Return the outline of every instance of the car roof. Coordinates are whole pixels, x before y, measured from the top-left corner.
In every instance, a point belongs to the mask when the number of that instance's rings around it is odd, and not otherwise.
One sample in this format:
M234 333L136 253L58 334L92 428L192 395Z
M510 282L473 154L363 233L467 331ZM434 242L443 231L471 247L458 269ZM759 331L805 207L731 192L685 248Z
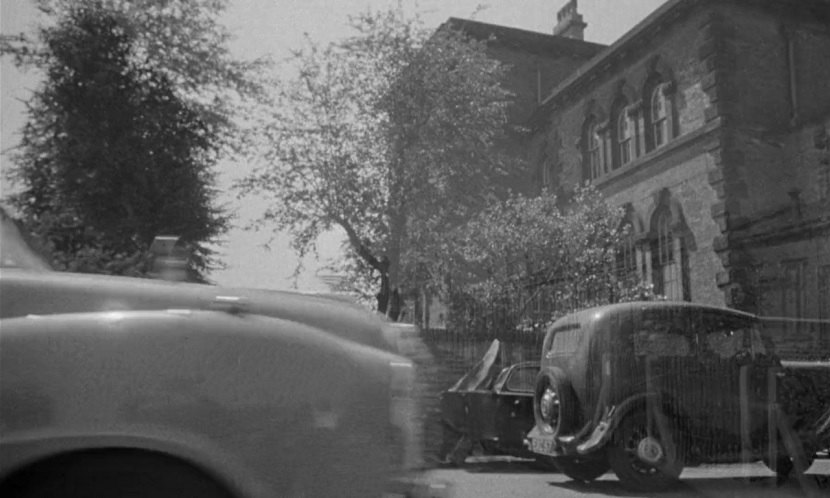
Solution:
M758 319L755 315L738 310L705 304L681 301L633 301L635 302L618 303L593 307L578 311L567 315L555 321L551 327L550 331L571 330L577 328L584 328L587 324L601 321L610 317L651 310L674 311L686 314L697 313L701 312L723 314L748 319Z

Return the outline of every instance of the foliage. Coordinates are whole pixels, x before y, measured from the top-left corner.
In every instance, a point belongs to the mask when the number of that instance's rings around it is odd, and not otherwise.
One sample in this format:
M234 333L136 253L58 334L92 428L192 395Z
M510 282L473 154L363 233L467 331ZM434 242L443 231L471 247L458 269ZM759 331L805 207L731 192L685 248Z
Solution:
M385 311L389 294L413 288L422 265L430 259L430 248L495 194L506 169L506 159L496 147L506 128L505 110L511 96L501 87L505 69L487 56L485 43L473 41L448 26L430 34L422 28L418 18L409 18L398 9L365 13L351 20L355 35L343 41L322 47L310 40L306 49L295 51L292 60L297 76L281 84L273 126L268 128L268 164L256 170L240 184L241 194L260 193L273 200L260 221L293 235L293 247L302 255L314 250L317 237L326 230L341 229L348 239L347 257L340 270L349 271L354 285L363 287L368 279L380 286L379 311Z
M20 191L10 199L25 224L52 252L54 266L59 269L140 275L147 272L147 252L155 235L179 235L192 249L190 273L194 279L203 279L203 272L217 263L205 244L224 232L228 219L216 205L212 167L224 153L234 150L244 139L227 106L232 98L221 100L219 96L254 97L258 91L253 77L245 76L252 67L230 59L224 46L227 36L214 22L225 2L198 0L88 1L43 0L38 4L53 22L40 26L35 40L23 36L4 40L3 54L13 55L18 64L43 71L44 82L27 103L28 120L23 130L21 146L13 158L16 165L10 176Z
M578 188L567 202L547 193L533 197L516 195L483 211L471 220L448 247L451 251L445 259L452 262L449 269L449 288L444 289L454 303L461 320L488 315L498 314L501 325L507 327L535 328L572 310L619 301L654 298L651 287L641 283L636 276L619 270L619 252L629 234L627 226L621 224L623 216L622 209L611 207L594 188Z

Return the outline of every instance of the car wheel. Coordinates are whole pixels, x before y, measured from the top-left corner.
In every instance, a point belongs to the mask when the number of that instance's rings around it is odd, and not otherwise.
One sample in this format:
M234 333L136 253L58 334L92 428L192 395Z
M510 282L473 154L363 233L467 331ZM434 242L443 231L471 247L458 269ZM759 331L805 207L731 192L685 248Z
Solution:
M107 450L62 456L13 474L3 484L0 494L22 498L83 498L97 496L116 496L120 498L175 498L183 496L196 496L208 498L232 498L231 494L222 486L192 466L169 457L141 452Z
M683 465L672 434L661 434L658 428L657 415L648 418L645 410L638 410L625 416L615 432L608 454L609 463L623 486L632 491L644 492L664 490L675 484L682 470ZM676 432L670 427L665 427L666 432Z
M559 368L541 372L538 377L534 397L534 417L537 426L556 436L567 434L573 427L576 421L577 402L571 386Z
M442 423L443 437L442 445L439 451L439 459L441 463L460 467L465 464L467 456L469 456L473 447L473 443L467 435L452 428L447 423Z
M573 480L587 483L593 481L603 475L610 470L610 464L604 455L599 458L585 459L574 457L562 457L554 459L554 463L562 473Z

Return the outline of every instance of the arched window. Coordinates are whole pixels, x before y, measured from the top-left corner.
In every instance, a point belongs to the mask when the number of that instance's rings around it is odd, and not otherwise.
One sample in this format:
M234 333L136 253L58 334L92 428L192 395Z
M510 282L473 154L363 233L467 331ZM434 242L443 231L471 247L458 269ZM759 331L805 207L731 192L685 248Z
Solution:
M602 142L597 123L593 122L588 126L587 133L586 150L591 173L591 178L592 180L600 177L603 173L603 156L601 152L601 146Z
M656 223L657 233L657 253L658 265L663 266L668 265L674 261L673 235L671 225L671 217L668 209L663 209L658 215Z
M652 220L652 234L651 255L652 279L656 293L663 295L672 300L688 300L690 295L689 289L688 260L684 239L684 234L679 232L678 226L684 226L681 221L679 225L668 205L664 204L654 213Z
M617 121L617 140L618 148L619 166L625 165L631 161L635 155L634 150L635 143L634 139L635 131L635 125L632 118L629 115L627 108L622 108L619 113Z
M671 102L667 96L667 84L663 83L656 86L652 92L650 103L650 114L652 141L654 148L660 147L668 142L671 137L670 132L671 128L670 117Z
M617 274L619 278L624 280L633 278L637 276L638 272L637 255L633 230L633 226L629 221L621 228L625 232L622 238L621 243L616 256Z

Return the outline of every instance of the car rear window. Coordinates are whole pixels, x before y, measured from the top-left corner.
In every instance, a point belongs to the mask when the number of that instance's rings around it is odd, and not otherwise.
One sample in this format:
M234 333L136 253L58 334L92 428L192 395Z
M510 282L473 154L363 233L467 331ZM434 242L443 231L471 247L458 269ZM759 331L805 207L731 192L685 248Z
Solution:
M558 355L567 355L575 353L578 349L582 333L578 324L563 327L563 328L558 331L555 329L550 351L551 354Z

